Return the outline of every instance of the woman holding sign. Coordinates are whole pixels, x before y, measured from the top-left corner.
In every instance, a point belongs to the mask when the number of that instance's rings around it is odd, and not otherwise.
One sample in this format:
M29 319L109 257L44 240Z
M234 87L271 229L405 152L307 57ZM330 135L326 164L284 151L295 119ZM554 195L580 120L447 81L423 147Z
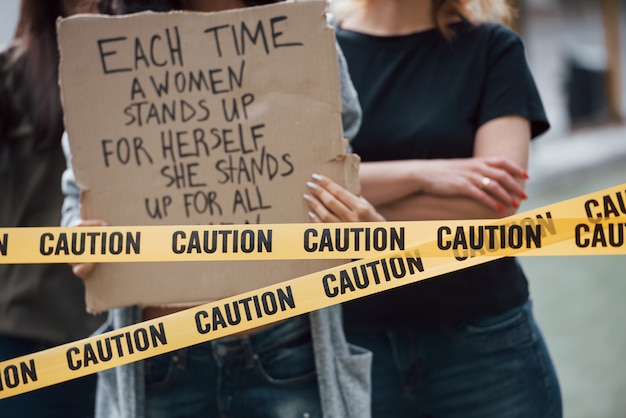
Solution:
M549 126L518 35L500 24L486 22L481 16L498 18L507 13L505 1L399 0L346 0L333 2L344 8L336 11L338 40L345 55L363 110L363 125L351 144L363 162L360 171L363 194L386 219L395 221L499 218L515 213L525 195L524 185L530 140L545 132ZM559 385L552 362L532 313L527 281L515 258L505 258L344 304L344 324L348 340L373 351L373 417L561 417L562 411ZM312 219L325 221L344 220L352 207L360 207L343 196L334 200L337 192L324 179L312 182Z
M205 343L99 373L97 404L97 417L174 417L205 416L256 417L369 417L369 375L370 353L348 346L343 335L337 306L283 321L250 332ZM107 0L92 3L101 13L122 14L147 10L159 11L186 10L210 12L270 3L275 1L199 0L180 1L170 0ZM353 137L360 122L360 107L340 53L342 115L345 138ZM176 311L170 308L133 306L109 311L109 319L103 332L120 328ZM99 225L105 222L80 219L79 192L72 169L68 167L64 177L65 202L63 225ZM87 278L93 264L73 265L76 274ZM71 158L66 135L66 146L68 166Z

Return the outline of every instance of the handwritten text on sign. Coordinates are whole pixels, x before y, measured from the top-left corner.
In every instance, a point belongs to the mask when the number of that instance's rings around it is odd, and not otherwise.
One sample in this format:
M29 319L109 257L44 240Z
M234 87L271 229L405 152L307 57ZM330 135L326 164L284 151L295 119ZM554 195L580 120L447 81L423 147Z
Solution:
M358 159L347 154L342 132L338 62L333 31L325 22L325 1L292 2L217 13L147 13L113 17L85 15L61 19L58 30L61 53L60 77L73 167L81 191L81 214L84 219L102 219L113 225L296 223L309 221L303 196L312 173L322 173L345 185L358 185L357 175ZM201 266L141 265L98 266L87 284L89 306L95 310L134 303L151 304L202 302L225 297L335 265L339 263L319 260L248 264L225 262L207 269ZM171 277L184 277L185 285L172 283Z

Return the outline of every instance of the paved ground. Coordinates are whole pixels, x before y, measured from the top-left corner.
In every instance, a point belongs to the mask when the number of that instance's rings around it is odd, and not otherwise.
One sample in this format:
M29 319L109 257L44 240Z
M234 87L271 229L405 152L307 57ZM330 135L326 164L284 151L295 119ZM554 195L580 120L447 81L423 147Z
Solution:
M529 278L532 297L534 301L535 311L552 353L561 382L564 399L565 418L626 418L626 362L623 357L626 352L626 305L623 300L626 293L626 256L604 256L600 257L521 257L520 261ZM536 164L531 165L528 189L529 200L522 206L521 211L549 204L626 182L626 147L622 145L621 154L588 167L576 169L535 168ZM557 165L558 161L568 158L568 143L552 146L550 155L545 149L540 152L542 162L553 159ZM602 135L589 134L572 140L574 145L578 141L585 141L590 149L597 147L606 147ZM605 132L604 137L621 138L622 144L626 142L626 128L612 130L613 137Z

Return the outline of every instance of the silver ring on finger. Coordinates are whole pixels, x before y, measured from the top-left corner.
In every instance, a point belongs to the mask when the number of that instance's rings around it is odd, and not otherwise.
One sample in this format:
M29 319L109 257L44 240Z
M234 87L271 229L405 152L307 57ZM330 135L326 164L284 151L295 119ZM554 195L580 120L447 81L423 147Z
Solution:
M487 189L489 185L490 185L492 180L488 177L484 176L481 180L481 188L483 189Z

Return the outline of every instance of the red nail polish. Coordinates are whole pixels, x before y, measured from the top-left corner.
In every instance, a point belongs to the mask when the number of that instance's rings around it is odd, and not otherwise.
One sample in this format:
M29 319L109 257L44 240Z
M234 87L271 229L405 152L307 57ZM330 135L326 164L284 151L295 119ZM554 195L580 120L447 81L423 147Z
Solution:
M522 174L523 178L528 179L529 177L528 173L525 171L523 171Z
M519 208L519 204L514 198L512 201L512 205L517 208Z
M499 211L503 211L504 209L504 208L501 204L497 204L497 208Z
M528 197L526 193L524 191L523 193L522 191L521 196L523 199L527 199Z

